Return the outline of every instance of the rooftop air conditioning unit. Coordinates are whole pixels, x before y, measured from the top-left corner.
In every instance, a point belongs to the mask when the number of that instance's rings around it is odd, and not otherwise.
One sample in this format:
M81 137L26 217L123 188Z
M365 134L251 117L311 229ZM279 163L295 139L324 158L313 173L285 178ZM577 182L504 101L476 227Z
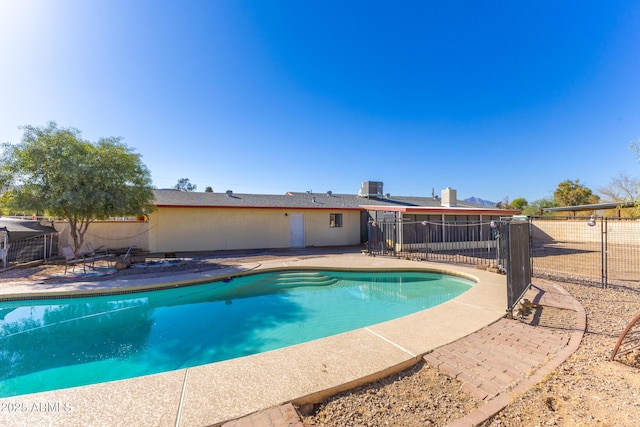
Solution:
M371 181L366 181L361 183L361 188L358 194L361 197L371 198L378 197L384 197L383 188L383 182Z

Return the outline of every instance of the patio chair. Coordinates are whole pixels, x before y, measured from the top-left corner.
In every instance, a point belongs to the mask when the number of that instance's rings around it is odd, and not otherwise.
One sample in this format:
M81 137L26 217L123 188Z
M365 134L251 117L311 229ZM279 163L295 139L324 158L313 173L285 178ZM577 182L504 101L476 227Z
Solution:
M106 259L115 257L115 254L111 254L107 249L103 249L101 247L95 250L91 242L86 242L87 251L82 253L86 260L91 262L92 269L96 260Z
M65 266L65 270L64 274L66 275L68 267L72 265L72 271L74 271L76 265L82 262L84 272L86 272L86 264L87 258L83 257L76 257L76 256L73 250L70 246L64 246L61 248L63 254L65 258L66 265Z

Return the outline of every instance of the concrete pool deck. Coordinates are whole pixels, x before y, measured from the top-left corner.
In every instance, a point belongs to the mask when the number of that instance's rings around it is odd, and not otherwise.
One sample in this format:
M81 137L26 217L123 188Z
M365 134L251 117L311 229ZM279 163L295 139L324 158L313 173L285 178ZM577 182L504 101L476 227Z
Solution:
M501 319L506 311L506 277L470 267L349 254L309 258L287 257L256 263L248 263L237 268L161 277L117 279L96 282L80 281L65 284L31 283L0 283L0 298L14 297L22 295L36 296L155 287L161 284L177 285L235 275L248 270L260 271L269 269L307 267L369 269L430 269L473 277L479 282L473 288L456 298L433 308L369 327L294 346L246 357L164 373L124 380L0 399L0 425L120 425L199 426L218 424L290 402L296 403L317 402L328 396L413 365L426 353L467 336Z

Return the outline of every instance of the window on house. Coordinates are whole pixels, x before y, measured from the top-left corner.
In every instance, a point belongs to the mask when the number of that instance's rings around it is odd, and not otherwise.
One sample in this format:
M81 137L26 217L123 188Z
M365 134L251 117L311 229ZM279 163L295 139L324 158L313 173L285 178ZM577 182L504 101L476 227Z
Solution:
M342 214L338 213L334 214L333 212L331 215L330 213L330 226L331 228L336 227L341 227L343 226L342 221Z

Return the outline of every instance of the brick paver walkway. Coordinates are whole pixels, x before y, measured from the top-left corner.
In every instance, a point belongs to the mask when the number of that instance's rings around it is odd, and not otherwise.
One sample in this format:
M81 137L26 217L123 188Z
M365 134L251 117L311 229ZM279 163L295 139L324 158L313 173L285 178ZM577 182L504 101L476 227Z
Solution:
M534 319L531 325L508 319L502 319L462 339L435 350L425 356L425 360L434 359L444 371L462 380L464 389L476 396L485 399L485 404L462 418L451 423L448 427L466 427L478 425L497 413L510 403L515 396L541 381L543 377L556 368L576 351L583 337L586 326L586 314L583 307L561 287L550 283L534 285L526 294L524 298L539 306L553 308L574 312L572 324L568 325L557 319ZM452 363L442 364L439 352L447 348L454 353L457 359L466 363L463 369L456 370L451 368ZM473 366L465 359L476 353L476 359L484 359L483 366Z
M447 374L463 382L463 390L480 399L491 399L506 390L510 390L514 385L543 364L568 344L569 338L566 333L555 333L544 328L527 325L516 320L502 319L475 333L455 342L437 349L423 357L426 362Z
M461 381L465 391L485 401L484 405L462 418L451 423L449 427L462 427L478 425L504 408L511 400L514 394L522 392L538 382L570 356L578 347L586 326L586 317L583 307L561 287L553 284L535 285L524 297L533 303L540 306L572 311L576 313L574 326L554 327L543 326L536 321L529 324L505 318L468 336L430 352L423 357L426 362ZM223 424L223 427L302 427L302 422L292 404L266 410Z

